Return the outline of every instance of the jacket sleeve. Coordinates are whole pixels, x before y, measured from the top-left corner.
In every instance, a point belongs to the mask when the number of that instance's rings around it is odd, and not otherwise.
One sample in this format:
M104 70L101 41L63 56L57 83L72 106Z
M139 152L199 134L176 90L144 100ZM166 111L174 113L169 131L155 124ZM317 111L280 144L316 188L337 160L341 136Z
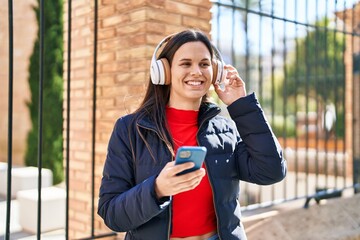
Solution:
M234 121L241 137L237 147L235 155L238 160L238 164L240 179L246 181L253 183L264 185L272 184L280 181L286 176L286 160L284 159L281 147L276 137L273 133L270 126L267 121L262 109L256 97L255 92L245 97L239 99L230 105L228 107L229 114Z
M103 219L106 225L111 229L115 231L124 232L138 227L160 213L166 206L166 204L161 205L158 201L155 194L154 185L156 176L153 176L138 184L135 184L134 167L131 150L129 142L129 137L128 128L123 119L119 119L115 125L108 146L108 151L103 171L103 175L100 188L98 207L98 213Z

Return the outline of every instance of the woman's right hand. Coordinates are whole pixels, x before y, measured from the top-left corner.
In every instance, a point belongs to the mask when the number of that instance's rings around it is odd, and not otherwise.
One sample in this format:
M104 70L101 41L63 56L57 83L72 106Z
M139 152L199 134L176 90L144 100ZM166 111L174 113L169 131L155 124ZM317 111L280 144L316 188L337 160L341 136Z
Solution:
M187 174L177 175L177 174L187 169L194 167L194 163L188 162L183 164L175 165L175 161L166 164L158 176L155 181L155 191L158 198L159 199L163 197L170 196L193 189L198 186L202 179L205 175L205 169L201 168L192 172L186 173Z

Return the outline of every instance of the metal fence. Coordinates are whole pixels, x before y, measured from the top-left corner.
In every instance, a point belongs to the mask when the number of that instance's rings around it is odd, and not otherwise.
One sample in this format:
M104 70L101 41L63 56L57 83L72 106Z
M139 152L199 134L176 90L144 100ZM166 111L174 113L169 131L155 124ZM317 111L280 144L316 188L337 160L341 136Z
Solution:
M256 92L272 126L284 149L285 157L288 161L289 170L287 178L282 182L270 187L262 187L249 184L242 184L241 201L245 209L269 205L301 198L308 199L318 193L327 196L337 195L338 191L355 186L359 172L350 168L354 163L351 155L347 152L349 148L346 136L346 78L354 80L359 73L359 52L352 52L347 55L346 49L356 49L348 45L359 42L360 32L349 31L343 22L348 18L345 9L354 9L354 4L358 1L330 1L264 0L222 1L213 1L212 38L223 54L225 61L232 64L239 70L247 85L248 90ZM5 239L10 239L12 150L13 105L13 2L9 0L9 61L8 128L8 155ZM43 25L44 1L40 1L40 42L39 137L39 153L42 145L41 120L43 97L42 93L43 75ZM68 177L69 155L68 150L65 155L66 183L67 194L66 203L66 217L65 238L68 239L69 219ZM38 201L37 238L41 239L41 201ZM42 162L40 153L38 161L39 176L38 199L41 200L41 168ZM346 72L346 57L353 57L353 73ZM94 44L94 89L96 88L96 72L97 44ZM71 41L67 41L68 69L71 69ZM92 216L92 230L90 239L104 237L95 235L94 216ZM94 173L92 179L92 214L94 214ZM94 24L94 42L97 42L97 25ZM69 149L69 132L66 131L66 149ZM98 9L96 0L94 2L96 24ZM71 1L68 1L68 16L71 16ZM95 89L92 101L97 102ZM68 21L68 29L71 29L71 17ZM93 116L95 116L96 104L93 104ZM95 140L93 136L93 164ZM68 31L68 39L71 39L71 31ZM66 99L71 99L68 90ZM70 100L66 108L70 110ZM70 71L66 77L70 80ZM97 125L93 117L93 126ZM66 129L70 129L68 120ZM69 110L66 118L70 119ZM351 25L350 29L357 28Z
M325 198L337 195L343 189L354 186L357 173L351 167L353 163L347 140L346 124L345 117L350 108L346 107L346 97L352 97L345 92L348 78L355 82L358 71L358 54L353 45L359 42L359 31L355 32L356 26L352 18L349 22L349 16L355 17L354 7L357 1L328 1L324 0L308 1L282 1L270 0L266 1L236 0L230 1L214 1L212 36L227 61L236 66L246 83L248 90L256 92L275 133L283 146L289 169L287 178L282 182L270 187L261 187L250 184L243 184L240 199L245 209L262 206L295 199L308 198L316 194ZM353 58L353 70L349 74L346 63L348 58ZM350 54L346 49L353 49ZM360 93L354 91L355 97ZM358 136L349 136L353 139ZM354 179L350 176L354 173Z

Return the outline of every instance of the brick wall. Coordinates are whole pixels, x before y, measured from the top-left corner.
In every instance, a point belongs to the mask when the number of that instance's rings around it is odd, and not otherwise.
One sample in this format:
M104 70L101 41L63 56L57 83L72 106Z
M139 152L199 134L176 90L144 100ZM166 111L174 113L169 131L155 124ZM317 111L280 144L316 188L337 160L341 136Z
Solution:
M95 212L97 208L97 196L109 137L117 118L134 110L141 100L148 81L150 60L156 45L162 38L171 33L190 27L196 27L208 33L210 32L210 10L211 4L209 0L115 0L99 0L98 25L98 43L96 104L97 108L96 112L95 191ZM91 178L92 114L93 70L94 2L89 0L78 0L72 2L72 16L71 87L70 116L70 217L70 228L69 237L74 238L89 237L91 233ZM64 1L64 21L65 57L64 68L65 90L67 87L66 73L67 69L67 9L68 1ZM105 227L100 218L95 213L95 234L109 233L109 229ZM66 115L66 97L65 95L64 115Z

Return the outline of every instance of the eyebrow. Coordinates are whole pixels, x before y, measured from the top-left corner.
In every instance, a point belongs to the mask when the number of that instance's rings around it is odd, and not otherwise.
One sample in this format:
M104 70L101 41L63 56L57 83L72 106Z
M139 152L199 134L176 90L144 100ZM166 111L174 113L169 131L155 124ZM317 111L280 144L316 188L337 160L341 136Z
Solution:
M178 60L180 61L192 61L192 59L184 58L182 59ZM210 59L208 58L204 58L200 61L210 61Z

